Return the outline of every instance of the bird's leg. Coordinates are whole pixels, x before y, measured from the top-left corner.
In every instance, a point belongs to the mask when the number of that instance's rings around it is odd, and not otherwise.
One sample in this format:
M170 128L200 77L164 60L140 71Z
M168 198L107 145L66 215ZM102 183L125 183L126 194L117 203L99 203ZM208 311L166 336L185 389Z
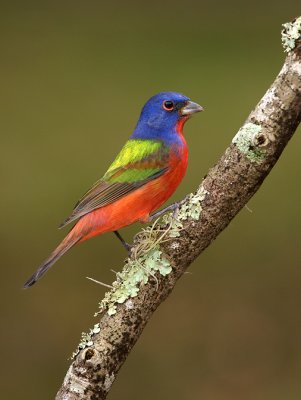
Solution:
M129 253L130 253L131 249L131 245L126 242L117 230L112 232L114 232L114 233L121 242L122 244Z
M174 219L175 217L175 215L179 207L180 203L174 203L170 205L159 211L155 213L150 216L148 222L151 222L159 217L163 214L167 212L172 210L174 211L173 216Z

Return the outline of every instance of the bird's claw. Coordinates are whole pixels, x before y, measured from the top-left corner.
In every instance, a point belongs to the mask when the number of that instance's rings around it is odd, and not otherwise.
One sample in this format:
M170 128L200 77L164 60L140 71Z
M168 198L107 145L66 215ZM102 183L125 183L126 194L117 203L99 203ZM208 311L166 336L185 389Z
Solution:
M178 210L179 212L180 203L175 203L176 207L174 209L172 214L172 218L175 220L177 220Z
M128 244L130 243L125 242L124 246L127 251L130 257L131 254L131 251L133 247L133 245Z
M180 205L182 203L174 203L170 205L159 211L155 213L149 217L149 222L151 222L167 212L168 211L173 211L172 216L172 217L174 220L176 216Z

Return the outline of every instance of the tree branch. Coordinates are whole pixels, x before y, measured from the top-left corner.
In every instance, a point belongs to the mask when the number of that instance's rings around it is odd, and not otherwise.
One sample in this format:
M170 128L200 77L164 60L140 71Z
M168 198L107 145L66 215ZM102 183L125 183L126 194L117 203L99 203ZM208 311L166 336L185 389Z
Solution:
M113 286L100 304L101 319L88 334L84 335L56 399L63 400L105 399L118 372L154 311L170 293L187 268L230 222L233 218L256 192L280 156L283 150L295 131L301 119L301 16L291 23L285 24L282 34L283 43L287 56L279 75L240 129L219 161L209 172L196 193L187 196L181 204L176 217L167 214L159 225L158 221L137 235L134 242L135 246L122 271L118 274Z

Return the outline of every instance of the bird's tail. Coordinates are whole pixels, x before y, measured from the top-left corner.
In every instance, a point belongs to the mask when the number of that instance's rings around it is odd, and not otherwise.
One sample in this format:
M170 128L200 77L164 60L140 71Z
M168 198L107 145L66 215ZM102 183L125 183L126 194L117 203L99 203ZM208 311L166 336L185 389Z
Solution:
M27 288L31 286L40 279L49 268L65 253L78 242L80 241L82 237L74 234L72 229L65 238L59 245L51 254L40 266L37 270L25 283L23 287Z

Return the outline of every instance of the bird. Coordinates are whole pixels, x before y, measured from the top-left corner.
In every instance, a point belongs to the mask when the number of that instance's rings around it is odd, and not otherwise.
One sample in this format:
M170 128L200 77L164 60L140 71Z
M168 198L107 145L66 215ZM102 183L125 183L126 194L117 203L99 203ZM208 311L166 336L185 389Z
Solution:
M114 232L128 250L129 246L119 234L118 230L135 222L147 223L173 207L172 205L156 213L151 214L156 210L172 195L182 180L186 172L188 161L188 150L186 141L183 134L183 127L186 121L194 114L203 110L201 106L183 94L175 92L161 92L150 98L143 107L134 131L104 175L90 188L76 204L70 216L61 224L60 229L70 223L77 221L68 234L36 271L24 284L24 288L31 287L64 254L76 244L106 232Z

